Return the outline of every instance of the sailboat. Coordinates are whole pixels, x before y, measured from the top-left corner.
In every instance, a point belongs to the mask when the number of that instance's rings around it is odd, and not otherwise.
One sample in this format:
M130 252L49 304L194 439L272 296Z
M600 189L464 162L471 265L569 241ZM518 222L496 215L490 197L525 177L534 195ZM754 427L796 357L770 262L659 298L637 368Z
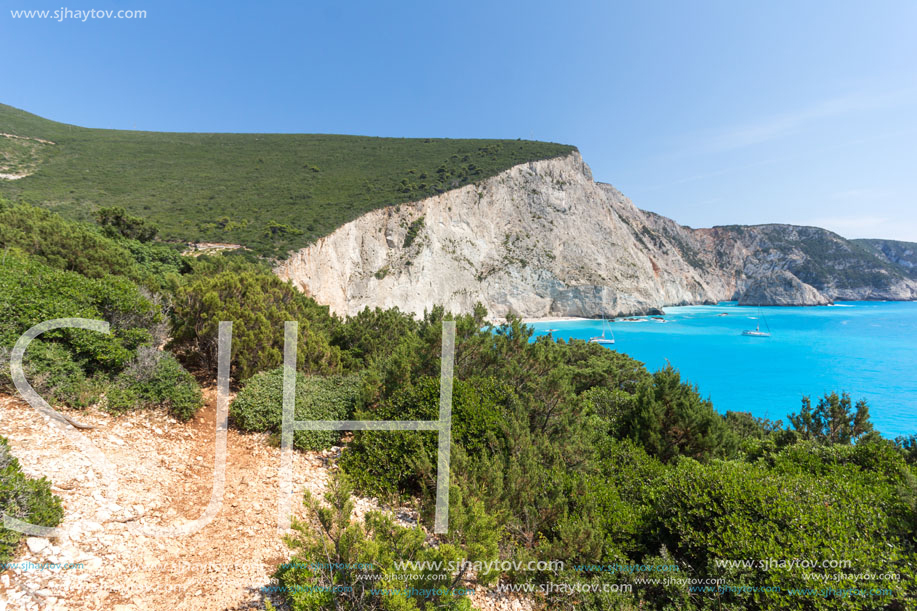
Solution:
M743 336L758 337L770 337L770 333L769 326L759 305L758 309L759 317L764 321L767 331L760 331L760 323L755 326L757 327L753 330L744 330L742 333Z
M589 343L595 343L605 345L610 345L615 343L613 332L610 327L603 314L602 315L602 333L600 336L596 336L589 339ZM611 336L606 338L606 329Z

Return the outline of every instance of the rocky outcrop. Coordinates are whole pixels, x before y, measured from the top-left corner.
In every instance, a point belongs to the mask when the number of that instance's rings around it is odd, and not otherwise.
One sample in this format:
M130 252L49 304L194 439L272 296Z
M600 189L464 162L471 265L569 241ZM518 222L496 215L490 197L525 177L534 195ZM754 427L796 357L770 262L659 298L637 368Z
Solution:
M830 305L832 302L815 288L803 282L787 270L781 270L764 277L757 278L748 284L738 300L739 305L759 306L768 305L788 306L795 305L813 306L820 305Z
M917 243L893 240L875 239L860 239L852 241L862 246L873 254L897 267L903 274L917 280Z
M568 156L520 165L476 185L462 187L422 201L371 211L278 264L275 272L339 314L350 315L366 307L396 307L418 315L438 304L456 312L468 311L479 301L497 318L511 312L527 317L568 316L616 316L649 313L670 305L707 303L740 298L752 285L774 283L774 290L754 289L765 302L769 296L794 306L852 298L917 299L917 284L839 236L821 229L778 225L692 229L656 214L640 210L612 186L594 182L590 171L577 152ZM851 260L849 246L862 256Z

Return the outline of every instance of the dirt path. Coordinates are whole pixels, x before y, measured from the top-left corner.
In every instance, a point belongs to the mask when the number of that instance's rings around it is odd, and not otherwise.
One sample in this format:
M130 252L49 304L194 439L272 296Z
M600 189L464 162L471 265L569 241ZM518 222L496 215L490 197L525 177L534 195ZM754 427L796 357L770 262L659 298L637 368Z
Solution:
M78 564L73 568L9 569L0 573L0 610L232 610L265 608L262 591L277 565L291 556L276 529L279 449L270 446L266 435L244 435L229 429L227 442L226 491L223 504L213 521L196 533L180 537L159 538L140 534L129 526L175 526L201 517L210 500L213 477L216 408L214 390L206 391L207 404L191 422L181 425L160 411L137 411L117 418L93 409L78 414L79 421L97 428L77 433L90 440L113 466L119 480L114 502L106 498L108 479L63 431L20 399L0 394L0 435L6 437L26 474L48 477L65 510L61 537L25 541L12 563ZM326 492L338 449L322 452L294 453L294 515L305 517L300 499L305 488L317 496ZM531 609L531 604L516 597L479 592L472 596L473 607L490 611ZM359 517L379 506L370 499L355 498L355 514ZM402 525L411 525L411 512L401 508L393 512Z
M225 497L222 508L211 523L193 535L164 538L145 536L129 529L129 524L168 526L199 518L210 500L214 458L215 402L211 391L207 405L190 424L179 424L160 412L136 412L117 418L93 411L78 415L81 420L98 428L82 433L98 447L117 470L119 485L117 500L109 504L102 476L80 450L42 415L18 399L0 395L0 434L6 437L26 474L47 476L65 505L64 536L50 540L45 548L42 539L27 547L15 562L50 563L81 562L80 568L42 570L6 570L0 577L0 607L34 609L237 609L262 607L261 586L268 585L270 572L289 554L276 530L277 468L280 450L269 446L264 435L245 435L229 430ZM330 453L296 453L294 460L296 499L306 487L318 495L324 492L330 473L326 458ZM302 516L302 504L294 501L294 512Z

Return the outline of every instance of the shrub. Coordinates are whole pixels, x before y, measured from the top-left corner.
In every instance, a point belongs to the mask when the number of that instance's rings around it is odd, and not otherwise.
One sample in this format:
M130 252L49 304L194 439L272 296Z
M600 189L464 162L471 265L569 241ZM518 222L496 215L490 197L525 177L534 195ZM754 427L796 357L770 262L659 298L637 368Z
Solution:
M172 416L181 421L188 421L202 405L202 396L201 391L194 377L186 371L172 355L166 354L160 360L150 379L140 385L140 393L148 402L163 404Z
M188 421L202 405L202 394L199 386L193 376L184 369L174 356L151 347L144 347L139 350L138 357L117 378L107 394L107 410L115 412L122 412L137 408L164 407L170 415L181 421Z
M296 372L295 420L342 420L350 418L360 403L360 382L357 376L333 376L329 377L307 376ZM250 378L230 406L230 422L238 429L248 432L265 432L280 434L282 427L283 367L260 373ZM300 450L314 450L325 449L340 442L340 431L295 431L294 436L294 447Z
M129 252L114 240L103 235L92 225L65 220L52 212L26 204L12 204L0 198L0 245L7 247L18 247L51 266L59 269L73 271L92 278L101 278L107 275L130 275L134 273L133 262Z
M160 290L168 284L171 275L177 275L188 273L191 269L187 258L180 253L178 245L174 245L157 242L151 242L145 243L133 240L121 240L121 245L128 249L136 264L138 271L136 276L142 279L143 284L156 290Z
M158 232L157 228L142 218L129 215L123 207L102 207L96 213L96 220L108 237L122 237L141 242L148 242L153 240Z
M433 432L403 431L356 431L342 459L342 466L359 489L372 494L390 496L402 492L419 493L423 487L433 485L437 452L437 434ZM454 380L452 403L452 440L470 454L477 455L490 449L500 433L503 405L508 399L508 391L493 379L478 379L468 381ZM359 419L386 420L437 420L439 416L439 379L424 376L413 386L404 389L375 409L358 414Z
M895 535L893 526L900 502L892 486L850 466L829 468L824 474L780 473L763 467L733 462L704 465L684 458L666 476L656 494L654 531L660 534L657 543L665 546L679 563L693 568L698 577L727 579L725 584L783 588L775 593L762 593L754 600L763 608L836 609L838 602L829 598L788 596L785 589L813 587L802 575L812 569L785 566L763 571L756 567L718 566L716 560L773 559L850 560L851 566L837 572L849 575L830 584L835 589L863 587L857 584L856 573L901 574L900 583L883 577L869 583L870 587L890 589L896 593L892 598L901 601L913 594L915 555L906 540ZM724 608L743 604L746 595L727 593L720 598ZM886 597L881 604L892 602Z
M422 216L410 223L407 230L403 243L403 248L409 248L413 243L419 234L424 225L424 217Z
M8 442L0 436L0 512L29 523L47 527L57 526L63 518L63 511L60 499L51 493L49 482L43 478L37 480L28 478L21 471L17 459L11 455ZM0 522L0 562L8 562L14 552L22 536L19 532L5 529Z
M3 318L0 322L0 345L11 347L26 330L38 323L54 318L77 317L105 320L111 322L111 333L107 335L93 331L78 329L58 329L42 334L41 341L59 343L69 350L74 360L81 363L88 374L100 370L104 372L118 372L133 358L138 347L151 342L153 338L151 331L161 319L158 306L149 300L142 290L125 278L111 277L97 279L89 278L74 272L63 271L50 267L20 253L10 252L0 270L0 292L6 301Z
M131 387L126 387L114 385L107 389L106 395L105 410L118 414L128 412L140 407L142 401L137 390Z
M681 382L679 372L670 366L653 374L652 383L643 383L637 391L632 410L623 415L620 429L623 436L637 441L651 454L665 461L670 461L679 456L687 456L702 460L733 455L737 446L737 439L719 414L714 410L711 401L701 399L697 387Z
M103 224L102 228L86 223L67 220L52 212L23 203L12 204L0 198L0 246L18 248L47 265L64 271L73 271L90 278L101 278L112 275L125 277L159 291L169 275L185 273L189 270L187 259L180 254L179 245L151 241L156 230L137 217L120 216L114 213L115 209L102 209L106 214L99 218Z
M467 611L470 607L468 598L452 589L464 587L461 581L448 568L423 570L395 567L395 562L406 559L429 565L448 567L450 563L488 561L496 558L495 545L469 545L464 553L456 546L446 543L435 546L426 544L426 533L419 527L407 528L397 525L390 516L377 512L367 513L364 524L352 519L353 503L348 485L336 478L323 506L307 492L305 502L318 523L315 527L299 522L294 523L294 534L286 541L296 552L290 562L281 565L275 576L287 602L294 611L311 611L321 609L362 609L367 611L425 609ZM410 596L407 591L411 588L433 592L445 588L449 593L428 596ZM381 578L377 581L358 578L364 573L375 573Z
M906 462L911 465L917 465L917 435L913 434L908 436L897 436L894 442L896 446L905 458Z
M172 346L190 358L199 359L202 366L212 370L217 365L217 342L219 321L234 321L231 359L233 376L242 381L258 372L278 367L283 361L284 321L299 321L298 368L308 373L325 374L340 370L340 350L329 345L329 335L334 322L326 309L268 271L255 265L240 264L218 271L206 265L196 268L176 291L172 324L173 336Z
M35 339L30 345L23 359L23 369L27 380L38 394L51 404L61 404L76 408L84 408L96 402L102 385L101 380L86 375L83 364L75 359L71 351L62 344ZM11 350L3 346L0 351L4 365L0 372L0 387L10 392L16 392L9 367L7 365Z
M384 310L378 307L372 310L365 308L355 315L347 318L342 324L335 326L333 334L333 344L339 347L353 366L360 368L370 365L374 359L392 354L396 347L408 336L416 333L419 325L415 318L401 312L396 308Z

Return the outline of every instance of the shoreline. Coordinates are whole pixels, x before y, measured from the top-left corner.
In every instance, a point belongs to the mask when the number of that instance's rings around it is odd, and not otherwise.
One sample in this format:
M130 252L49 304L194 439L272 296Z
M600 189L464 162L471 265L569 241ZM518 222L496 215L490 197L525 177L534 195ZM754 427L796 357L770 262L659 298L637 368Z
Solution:
M748 309L749 310L761 307L785 309L792 308L815 308L850 307L854 304L879 303L917 303L917 300L877 300L865 299L863 300L842 300L829 304L813 306L801 305L772 305L764 306L740 305L734 301L724 301L713 304L704 303L671 305L663 306L667 308L708 307L718 307ZM522 324L568 322L587 321L598 321L602 319L578 316L548 316L544 317L522 317ZM667 311L661 314L638 314L622 315L606 319L610 322L626 320L632 318L663 318L671 313ZM505 317L489 317L485 320L490 324L499 325L505 322Z
M564 322L586 321L595 320L602 320L600 319L581 317L568 317L541 317L523 318L522 321L524 324L539 323Z

